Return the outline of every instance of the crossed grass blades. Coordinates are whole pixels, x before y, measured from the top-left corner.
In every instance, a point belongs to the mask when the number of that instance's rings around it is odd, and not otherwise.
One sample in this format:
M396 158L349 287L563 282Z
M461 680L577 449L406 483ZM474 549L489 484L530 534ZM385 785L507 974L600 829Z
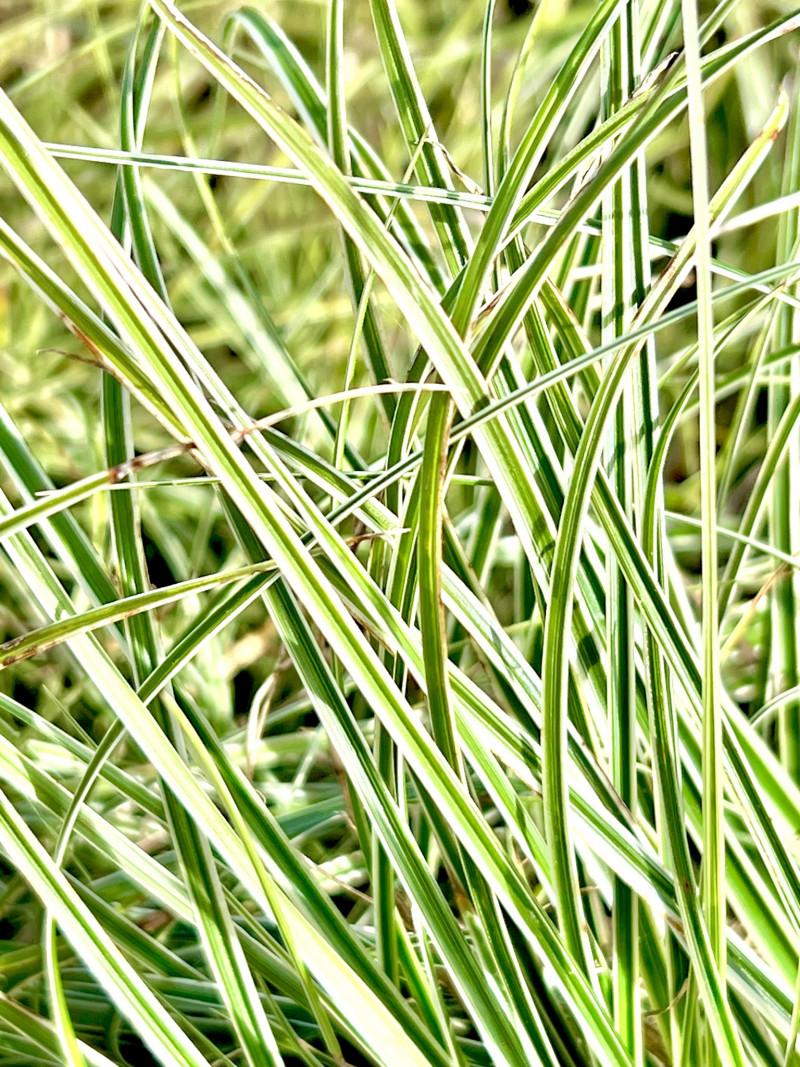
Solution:
M792 4L542 0L536 5L366 2L225 8L210 3L22 6L0 27L5 91L0 97L3 290L0 522L5 642L0 649L1 1065L546 1065L794 1065L798 1063L800 758L798 225L800 131L794 70L800 16Z

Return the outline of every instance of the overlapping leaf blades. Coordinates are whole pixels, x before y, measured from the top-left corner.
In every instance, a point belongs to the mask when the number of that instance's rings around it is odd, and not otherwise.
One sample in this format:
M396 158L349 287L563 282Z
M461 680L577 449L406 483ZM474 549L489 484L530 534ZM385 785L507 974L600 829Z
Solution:
M251 364L287 404L312 393L200 177L200 192L223 256L167 195L126 165L111 234L5 94L0 99L0 149L5 170L69 263L76 283L64 280L4 221L0 251L103 369L107 466L58 491L5 414L0 458L23 504L3 503L0 536L38 630L3 649L3 667L61 644L99 717L112 720L100 745L8 697L0 701L0 775L20 809L2 798L1 852L53 920L42 954L8 958L10 993L0 1012L10 1049L34 1048L41 1062L99 1063L126 1062L123 1046L86 1025L86 1005L110 1004L161 1063L344 1062L349 1042L370 1063L600 1064L794 1062L793 994L800 947L800 881L788 836L800 823L791 699L784 706L777 757L729 695L701 695L696 613L682 586L660 489L667 440L686 419L692 379L660 428L655 375L671 354L654 338L700 241L702 345L684 356L701 362L704 469L708 473L715 411L713 356L755 321L763 338L731 432L755 439L753 397L767 387L774 437L721 582L721 626L740 612L745 560L766 513L782 560L800 550L785 459L796 451L795 222L784 226L774 294L736 268L744 301L713 334L711 274L731 267L708 257L709 234L767 159L787 113L785 100L740 158L656 282L649 263L665 251L644 226L644 155L691 102L695 156L706 88L799 24L794 12L701 55L701 47L737 8L721 3L682 55L667 57L682 4L608 1L592 6L512 153L492 142L490 57L485 54L480 156L492 174L489 199L457 191L459 175L435 125L396 4L374 0L371 14L403 148L420 186L393 184L389 169L348 122L344 5L330 4L325 92L282 30L265 15L245 8L228 22L227 45L253 42L301 115L291 116L168 0L151 0L145 48L133 37L122 87L122 158L139 161L162 43L171 38L198 62L215 88L215 136L224 132L231 97L285 155L341 230L354 329L374 378L400 373L416 384L435 375L446 390L375 393L389 430L384 456L350 419L324 411L307 446L253 421L225 375L217 372L171 308L159 260L158 225L165 223L194 260L222 326L258 352ZM290 715L317 713L314 743L290 734L288 763L302 780L329 744L348 787L328 775L325 798L275 818L245 773L235 732L215 734L207 698L186 680L191 662L251 605L261 604L291 664L297 694L284 701ZM180 446L156 456L190 452L217 488L219 513L238 545L237 567L148 591L140 517L122 476L136 475L129 420L140 407ZM303 835L322 843L329 818L350 822L348 868L367 888L358 922L339 914L330 885L302 856ZM774 634L761 654L771 686L798 687L792 581L778 577ZM67 510L112 486L113 565ZM115 823L128 804L167 845L159 862L133 848ZM159 941L129 919L142 904L183 924L191 949ZM69 862L70 836L118 874L117 913L106 904L104 880ZM178 636L155 610L221 586ZM44 974L52 1010L24 1025L15 994ZM156 797L113 757L125 736L145 756ZM715 558L714 477L704 479L703 560ZM560 4L541 2L521 55L529 57ZM416 353L407 372L384 343L390 321ZM596 128L573 146L561 130L573 110ZM705 846L726 863L695 897ZM49 759L14 758L16 723ZM58 746L77 787L72 807L51 761ZM65 828L54 861L37 838L52 824ZM368 531L369 556L346 530L351 515ZM608 92L602 104L589 74L599 56ZM71 953L91 977L91 993L70 977ZM513 611L500 604L504 570L512 573ZM627 370L646 346L630 390L618 406ZM728 452L722 486L741 475ZM507 100L499 136L517 127ZM602 322L594 349L594 291ZM305 827L295 843L284 825Z

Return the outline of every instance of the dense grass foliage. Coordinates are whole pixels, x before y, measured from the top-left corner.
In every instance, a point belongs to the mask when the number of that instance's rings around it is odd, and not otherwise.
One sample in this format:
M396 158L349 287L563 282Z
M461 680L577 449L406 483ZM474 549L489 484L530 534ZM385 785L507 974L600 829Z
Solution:
M278 0L271 2L32 0L10 6L0 25L0 821L0 1065L489 1067L797 1067L800 1020L800 94L796 77L800 12L789 0L501 0Z

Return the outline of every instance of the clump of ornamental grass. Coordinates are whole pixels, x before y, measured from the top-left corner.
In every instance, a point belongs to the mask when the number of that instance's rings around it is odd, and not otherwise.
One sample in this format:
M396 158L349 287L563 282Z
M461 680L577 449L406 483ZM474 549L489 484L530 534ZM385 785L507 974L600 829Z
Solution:
M790 3L677 0L542 0L535 5L380 0L244 7L150 2L26 6L5 22L0 113L2 299L0 763L0 1066L49 1065L496 1067L791 1067L798 1064L800 752L800 353L798 346L800 107L794 73L800 19Z

